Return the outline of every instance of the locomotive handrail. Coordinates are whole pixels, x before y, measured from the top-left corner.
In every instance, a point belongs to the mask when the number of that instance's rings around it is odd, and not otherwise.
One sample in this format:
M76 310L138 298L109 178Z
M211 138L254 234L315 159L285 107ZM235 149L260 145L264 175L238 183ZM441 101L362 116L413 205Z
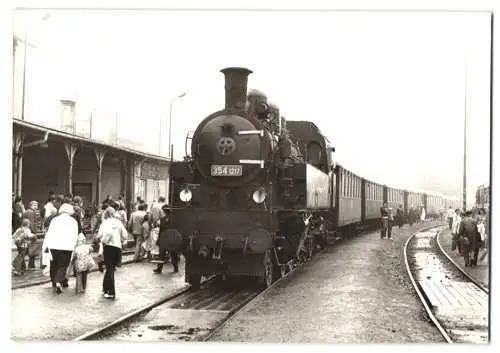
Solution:
M262 138L264 135L264 130L241 130L236 133L239 135L260 135Z
M261 168L264 168L264 160L253 160L241 159L240 158L239 163L244 164L260 164Z

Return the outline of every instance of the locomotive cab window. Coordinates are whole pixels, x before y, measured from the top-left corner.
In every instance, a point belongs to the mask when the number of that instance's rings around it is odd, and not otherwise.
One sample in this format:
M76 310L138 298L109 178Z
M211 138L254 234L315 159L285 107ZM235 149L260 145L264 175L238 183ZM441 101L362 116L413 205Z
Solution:
M307 150L308 163L309 163L317 167L318 167L322 164L322 160L323 156L321 147L317 142L313 142L308 145Z

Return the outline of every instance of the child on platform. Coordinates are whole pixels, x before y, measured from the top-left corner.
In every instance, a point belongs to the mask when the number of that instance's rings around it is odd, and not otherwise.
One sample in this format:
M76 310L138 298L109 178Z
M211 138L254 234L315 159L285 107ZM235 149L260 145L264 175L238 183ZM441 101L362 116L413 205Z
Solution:
M31 223L30 220L26 218L22 220L21 226L16 230L12 236L14 241L17 248L18 253L13 262L14 271L13 274L17 276L23 275L26 267L25 258L28 253L28 248L33 239L36 239L36 235L32 233L30 227Z
M75 291L77 294L85 292L87 283L87 277L89 272L95 264L94 260L91 254L93 250L92 245L86 243L86 239L84 235L80 233L76 247L74 253L73 260L73 264L76 275L76 284Z

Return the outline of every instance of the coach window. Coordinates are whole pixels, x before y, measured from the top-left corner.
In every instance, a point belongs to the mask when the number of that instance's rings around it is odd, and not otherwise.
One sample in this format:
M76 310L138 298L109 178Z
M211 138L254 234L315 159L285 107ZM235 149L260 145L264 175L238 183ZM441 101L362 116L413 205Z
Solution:
M345 173L346 172L342 171L342 196L346 196L346 186L347 182Z
M346 176L346 196L349 197L349 194L350 180L348 173Z
M348 175L348 196L351 197L352 197L352 178L350 172Z
M348 186L349 182L348 175L347 173L344 174L345 178L344 192L344 196L348 196Z

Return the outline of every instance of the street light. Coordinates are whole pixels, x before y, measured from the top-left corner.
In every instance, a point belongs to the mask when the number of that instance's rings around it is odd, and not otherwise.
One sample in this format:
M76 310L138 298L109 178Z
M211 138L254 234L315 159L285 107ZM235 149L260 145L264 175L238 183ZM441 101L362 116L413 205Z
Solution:
M173 98L170 102L169 119L169 134L168 138L169 148L169 158L170 162L172 160L171 145L171 136L172 116L172 112L173 104L176 100L185 96L187 92L184 92ZM159 147L159 154L161 154L162 131L162 119L160 116L160 126Z
M28 30L37 23L43 21L47 20L51 16L50 13L46 13L43 17L34 21L26 26L25 25L24 32L24 50L23 67L22 90L22 98L21 115L21 119L25 121L25 104L26 82L26 69L27 59L28 37Z
M464 80L464 125L463 146L463 201L462 199L464 212L467 210L467 56L465 53L464 57L465 61Z

